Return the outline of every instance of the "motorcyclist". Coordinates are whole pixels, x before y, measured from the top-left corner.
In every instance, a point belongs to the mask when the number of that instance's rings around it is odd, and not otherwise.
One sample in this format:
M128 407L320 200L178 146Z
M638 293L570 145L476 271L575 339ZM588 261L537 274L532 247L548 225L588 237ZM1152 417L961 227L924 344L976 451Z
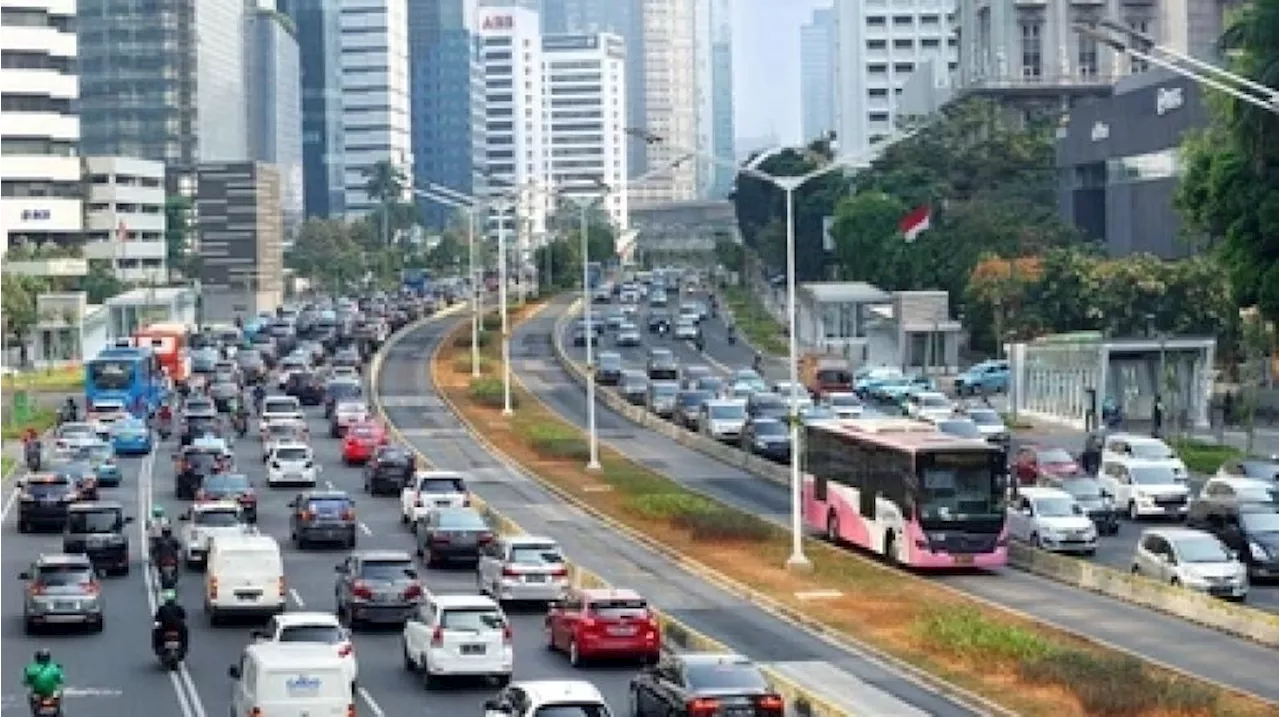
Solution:
M65 401L61 412L62 418L64 422L76 422L78 419L78 407L73 397L68 396Z
M180 542L173 535L172 527L166 524L159 527L159 535L156 539L152 558L154 563L159 566L168 563L178 564L182 550Z
M753 362L753 366L754 370L758 373L762 371L763 363L763 357L761 353L757 351L754 356Z
M153 652L158 655L163 646L164 632L178 632L182 655L186 654L188 643L188 631L186 623L186 612L184 607L178 603L176 591L169 589L161 592L161 601L154 616L152 643Z
M262 382L255 385L253 392L253 397L255 409L258 413L261 413L263 401L265 400L266 390Z
M40 648L35 653L33 662L24 667L23 685L30 689L31 700L54 697L60 694L64 683L64 676L61 666L52 661L51 654L48 649Z
M151 515L151 519L148 524L148 541L153 555L164 528L171 528L171 524L166 514L163 506L157 504L152 507Z
M733 344L736 342L736 330L733 324L728 324L726 329L727 335L727 339L728 343Z

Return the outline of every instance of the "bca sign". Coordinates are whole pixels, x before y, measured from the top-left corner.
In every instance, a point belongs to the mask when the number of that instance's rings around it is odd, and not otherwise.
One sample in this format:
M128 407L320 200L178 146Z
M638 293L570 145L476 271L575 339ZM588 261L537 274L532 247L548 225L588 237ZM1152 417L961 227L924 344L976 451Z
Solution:
M514 25L512 15L492 15L484 18L482 25L482 29L486 31L497 30L511 30Z

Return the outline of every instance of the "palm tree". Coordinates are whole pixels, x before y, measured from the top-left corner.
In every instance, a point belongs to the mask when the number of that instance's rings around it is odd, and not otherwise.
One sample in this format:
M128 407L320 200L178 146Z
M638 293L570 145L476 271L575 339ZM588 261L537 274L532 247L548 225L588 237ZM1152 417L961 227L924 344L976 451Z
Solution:
M365 190L368 197L381 205L382 219L381 218L383 240L390 244L389 231L389 209L391 205L400 201L406 185L407 179L403 172L389 160L380 160L363 171L366 180Z

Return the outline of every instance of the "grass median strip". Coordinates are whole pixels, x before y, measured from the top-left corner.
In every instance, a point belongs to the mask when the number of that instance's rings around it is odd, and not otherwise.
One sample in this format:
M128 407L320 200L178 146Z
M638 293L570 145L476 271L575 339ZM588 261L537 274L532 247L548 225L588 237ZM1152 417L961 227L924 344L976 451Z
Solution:
M0 388L6 393L16 390L26 390L36 392L77 392L82 390L84 385L84 368L78 365L41 370L35 370L6 375L0 381Z
M725 300L732 313L736 327L754 347L768 355L783 356L787 354L788 348L783 337L783 328L768 312L761 304L760 299L741 287L728 287L725 291Z
M796 575L781 567L790 551L788 537L774 524L695 493L604 445L601 452L602 471L585 470L588 447L581 430L557 416L517 384L513 386L514 416L502 417L497 345L483 349L489 361L481 378L471 376L469 337L464 326L433 358L436 384L475 426L482 426L487 439L530 473L663 545L787 605L796 615L852 636L1021 714L1066 717L1090 715L1162 717L1204 715L1275 716L1272 706L1099 647L1068 634L930 586L928 582L813 540L806 547L816 569L810 575ZM832 597L810 602L797 595L825 593Z
M1205 475L1211 475L1217 472L1223 463L1243 456L1244 452L1232 446L1213 443L1193 438L1175 438L1170 440L1170 445L1174 450L1185 462L1190 472Z
M12 409L6 410L3 421L0 425L0 436L5 440L19 440L27 428L34 428L39 435L55 425L58 413L53 409L33 402L28 409L28 414L23 421L16 420Z

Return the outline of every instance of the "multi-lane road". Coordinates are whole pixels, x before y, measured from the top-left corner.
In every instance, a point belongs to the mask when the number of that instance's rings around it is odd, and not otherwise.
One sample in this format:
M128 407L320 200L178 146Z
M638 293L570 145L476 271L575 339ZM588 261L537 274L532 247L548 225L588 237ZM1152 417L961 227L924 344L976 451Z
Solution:
M937 576L936 580L975 596L1199 675L1274 700L1277 696L1274 665L1277 651L1175 618L1008 568L993 574ZM788 516L789 496L786 488L675 444L602 406L596 411L599 436L622 452L688 486L753 513L784 522ZM559 413L580 426L586 426L585 395L555 360L548 339L560 310L550 310L516 329L513 338L513 369L527 386ZM711 319L704 328L704 353L699 353L690 343L642 333L642 347L617 349L607 340L601 343L602 350L617 350L629 366L642 369L648 347L656 343L671 348L682 365L705 364L733 369L751 365L751 349L725 343L725 329L719 319ZM569 351L581 360L583 349L569 347ZM555 337L568 347L567 336Z

